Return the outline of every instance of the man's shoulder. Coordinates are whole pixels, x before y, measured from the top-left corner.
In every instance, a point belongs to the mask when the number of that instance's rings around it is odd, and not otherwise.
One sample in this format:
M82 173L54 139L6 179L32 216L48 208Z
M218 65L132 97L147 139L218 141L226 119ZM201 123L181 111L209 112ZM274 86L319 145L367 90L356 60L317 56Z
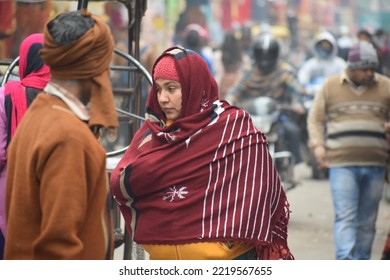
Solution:
M345 74L343 73L339 73L341 74L332 75L326 78L325 77L325 81L333 83L336 83L341 85L343 83L341 83L344 78L345 78Z
M28 133L34 133L35 130L40 136L39 138L46 138L48 142L72 141L73 138L77 142L87 142L94 137L87 124L81 120L60 100L55 97L44 94L39 94L34 100L24 116L20 126Z
M281 61L279 64L279 68L285 71L292 72L297 72L297 69L290 63L286 61Z
M375 79L378 81L389 83L390 83L390 77L384 75L380 73L375 73Z

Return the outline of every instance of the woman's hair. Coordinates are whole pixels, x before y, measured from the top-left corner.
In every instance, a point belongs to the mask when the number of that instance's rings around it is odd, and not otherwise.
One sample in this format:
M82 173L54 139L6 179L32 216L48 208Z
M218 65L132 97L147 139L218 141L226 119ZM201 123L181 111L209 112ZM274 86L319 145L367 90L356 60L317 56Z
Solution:
M73 12L65 13L60 15L51 22L48 26L48 30L56 44L61 45L66 45L71 43L78 39L82 36L94 25L95 21L91 17L82 15L80 11L75 11Z

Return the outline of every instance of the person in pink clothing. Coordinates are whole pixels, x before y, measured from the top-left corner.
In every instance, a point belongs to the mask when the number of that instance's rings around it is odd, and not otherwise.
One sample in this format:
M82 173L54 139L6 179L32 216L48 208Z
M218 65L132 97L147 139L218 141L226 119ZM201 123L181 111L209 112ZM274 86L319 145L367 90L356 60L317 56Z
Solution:
M4 103L4 94L0 93L0 200L0 241L0 259L4 258L3 257L4 245L4 237L3 230L5 231L6 224L5 217L5 194L6 172L6 140L7 136L6 131L7 131L6 126L6 117Z
M43 45L43 34L37 33L27 36L22 42L19 49L19 80L13 80L9 81L2 87L0 87L0 260L3 255L4 240L6 236L5 190L7 163L7 147L11 140L14 133L24 114L31 103L47 84L50 78L50 69L43 61L39 55L39 52Z

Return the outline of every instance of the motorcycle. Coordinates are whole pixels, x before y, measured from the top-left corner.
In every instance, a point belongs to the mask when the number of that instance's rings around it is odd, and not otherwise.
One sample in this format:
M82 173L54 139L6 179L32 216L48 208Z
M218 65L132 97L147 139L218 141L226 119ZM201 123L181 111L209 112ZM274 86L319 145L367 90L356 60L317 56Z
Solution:
M294 178L294 172L295 160L293 154L289 151L287 149L286 137L282 136L285 134L282 123L283 121L283 115L275 100L269 97L257 97L246 110L250 113L251 117L256 128L265 134L268 142L269 153L273 159L284 189L286 192L294 188L297 184Z

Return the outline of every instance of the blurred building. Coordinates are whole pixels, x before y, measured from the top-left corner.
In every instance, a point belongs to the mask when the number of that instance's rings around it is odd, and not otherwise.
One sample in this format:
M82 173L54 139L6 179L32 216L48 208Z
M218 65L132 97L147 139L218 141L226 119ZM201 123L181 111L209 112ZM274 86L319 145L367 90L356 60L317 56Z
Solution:
M312 34L324 29L337 33L340 25L348 26L352 32L362 28L373 31L379 28L389 32L390 24L390 0L384 0L165 0L161 1L145 0L148 8L142 21L142 40L147 45L155 45L158 52L164 48L176 42L177 34L184 25L191 23L201 24L210 33L210 44L217 47L222 41L224 32L246 24L252 24L257 25L258 29L265 23L283 30L288 29L291 36L291 46L297 45L299 38L310 38ZM13 57L17 52L17 47L23 37L34 32L41 32L43 24L51 16L60 11L75 9L78 0L57 1L51 0L0 0L0 59L7 57ZM117 1L90 0L88 7L98 14L105 15L104 2L115 2ZM7 50L4 45L8 46Z

